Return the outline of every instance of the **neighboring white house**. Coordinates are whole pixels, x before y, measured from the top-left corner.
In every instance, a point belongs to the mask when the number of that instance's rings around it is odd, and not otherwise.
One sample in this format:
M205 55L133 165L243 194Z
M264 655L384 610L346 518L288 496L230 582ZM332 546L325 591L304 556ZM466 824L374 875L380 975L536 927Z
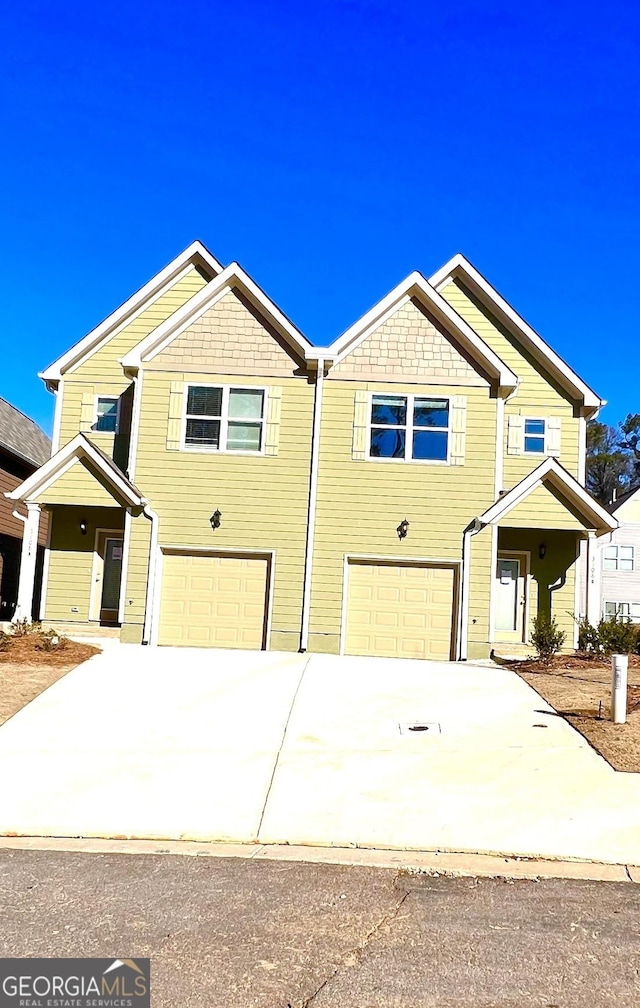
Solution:
M617 615L640 624L640 487L619 497L616 501L607 506L607 510L619 521L619 527L614 531L601 537L592 552L588 574L591 589L600 597L600 617L605 618ZM584 616L586 609L585 601L586 591L584 576L587 571L586 551L583 547L581 554L580 603L577 608L580 616Z

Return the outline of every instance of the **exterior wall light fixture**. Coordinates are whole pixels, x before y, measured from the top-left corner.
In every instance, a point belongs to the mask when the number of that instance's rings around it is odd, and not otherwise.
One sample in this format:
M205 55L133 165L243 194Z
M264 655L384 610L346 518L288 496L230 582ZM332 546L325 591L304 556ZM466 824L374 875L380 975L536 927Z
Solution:
M546 555L547 548L545 542L540 542L538 549L538 555L540 560L544 559Z
M407 536L408 532L409 525L409 521L405 518L398 526L396 530L398 535L399 540L403 539Z
M211 515L210 519L210 523L212 530L219 528L221 524L221 519L222 515L219 509L215 509L217 510Z
M79 528L80 532L83 536L87 534L88 528L88 524L86 518L81 518L79 522Z

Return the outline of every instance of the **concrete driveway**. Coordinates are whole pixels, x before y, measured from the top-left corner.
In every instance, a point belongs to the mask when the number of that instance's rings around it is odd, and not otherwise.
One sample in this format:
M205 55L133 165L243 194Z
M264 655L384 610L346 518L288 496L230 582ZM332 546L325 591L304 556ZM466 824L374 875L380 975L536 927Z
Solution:
M472 851L640 863L640 775L616 773L530 688L508 670L477 665L314 655L119 646L106 651L70 673L0 728L0 834L133 837ZM415 723L430 726L425 732L407 730Z

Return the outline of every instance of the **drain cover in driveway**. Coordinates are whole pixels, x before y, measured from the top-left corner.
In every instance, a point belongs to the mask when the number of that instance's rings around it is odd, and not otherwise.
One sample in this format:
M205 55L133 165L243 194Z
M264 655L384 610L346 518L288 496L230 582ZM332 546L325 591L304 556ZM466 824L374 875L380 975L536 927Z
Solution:
M441 734L441 727L440 723L424 721L415 721L397 724L401 735L424 734Z

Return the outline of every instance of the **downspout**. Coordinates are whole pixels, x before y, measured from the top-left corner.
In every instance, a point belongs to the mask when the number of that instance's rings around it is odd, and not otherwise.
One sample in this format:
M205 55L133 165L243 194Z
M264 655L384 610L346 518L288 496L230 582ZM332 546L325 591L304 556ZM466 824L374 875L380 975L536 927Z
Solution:
M151 641L154 612L153 611L158 562L159 516L146 501L142 514L151 521L150 549L146 595L145 600L145 614L142 639L142 644L149 644Z
M460 607L460 615L458 629L458 660L466 662L468 653L468 628L470 593L470 538L482 531L486 527L476 516L463 532L462 549L462 561Z
M320 357L317 362L316 382L314 400L314 411L311 453L310 480L307 529L305 547L305 559L301 621L300 652L304 652L308 650L309 634L311 591L313 568L313 552L315 537L320 439L325 361Z

